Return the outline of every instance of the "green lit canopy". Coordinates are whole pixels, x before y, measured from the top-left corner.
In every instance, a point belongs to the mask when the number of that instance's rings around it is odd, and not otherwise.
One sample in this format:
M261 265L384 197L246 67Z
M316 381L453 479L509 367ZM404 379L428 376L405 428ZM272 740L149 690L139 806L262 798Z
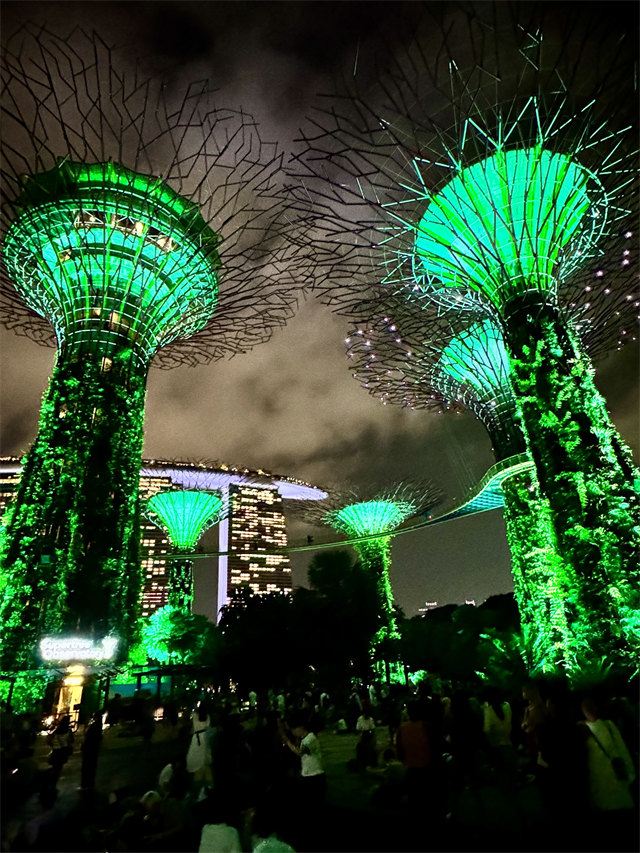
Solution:
M530 148L510 150L499 148L494 155L461 170L438 192L433 195L417 228L415 247L420 275L426 275L428 282L480 291L499 308L517 293L530 290L554 293L560 260L566 270L574 266L597 239L604 225L603 192L600 184L590 172L567 156L551 152L538 145ZM563 252L571 256L563 259Z
M96 352L104 357L124 346L130 347L141 362L148 363L155 351L173 340L189 336L203 327L213 313L217 299L218 237L205 222L195 204L181 197L159 179L137 174L113 162L90 165L62 160L54 169L26 178L22 194L16 202L17 216L7 234L3 247L4 259L16 287L32 309L52 322L60 345L70 349Z
M177 549L183 551L193 550L198 540L204 531L219 521L223 513L223 500L219 494L200 491L162 491L148 499L146 513L151 521L167 531L172 544Z
M457 336L443 349L440 357L434 367L434 379L438 385L451 383L473 387L481 400L500 398L504 395L513 396L509 380L509 362L500 330L492 320L488 319L480 323L476 323Z
M351 536L363 536L377 534L392 530L399 526L402 522L417 510L412 502L402 501L378 500L352 504L338 510L329 511L325 517L325 522L336 529L344 532Z

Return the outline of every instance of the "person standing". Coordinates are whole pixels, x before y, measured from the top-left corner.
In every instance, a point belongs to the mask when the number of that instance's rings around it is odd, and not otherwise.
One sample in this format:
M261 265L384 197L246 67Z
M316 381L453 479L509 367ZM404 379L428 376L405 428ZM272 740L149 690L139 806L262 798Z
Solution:
M109 705L107 711L107 726L117 726L122 715L122 696L120 693L116 693L113 698L109 701Z
M517 756L511 740L512 722L512 712L509 703L505 701L501 691L494 687L489 686L484 690L483 717L483 728L491 762L498 772L499 777L505 785L515 784L517 772Z
M81 747L82 753L81 778L81 789L84 791L90 791L94 788L100 749L103 735L102 722L102 712L95 712L86 730L84 740Z
M356 725L356 732L374 731L376 727L375 722L372 717L369 711L363 711L363 713L358 719Z
M193 774L194 781L198 783L198 787L202 787L211 781L211 759L208 748L208 740L207 736L210 725L210 719L203 704L199 703L198 707L193 711L191 717L193 732L191 741L187 756L187 771Z
M422 807L422 802L428 798L430 784L430 769L432 761L432 755L430 739L422 715L420 702L413 700L407 706L409 720L400 724L396 737L397 756L406 768L406 785L410 804L415 808Z
M316 734L310 730L309 725L305 716L302 716L293 722L292 734L299 740L299 745L295 745L289 738L285 736L285 743L294 754L300 756L301 762L301 780L302 808L312 811L317 811L323 805L326 793L326 779L322 759L320 743Z
M535 728L538 751L536 758L536 771L538 786L559 849L568 849L575 845L577 849L586 849L590 839L584 838L581 842L580 833L586 828L588 779L586 744L576 723L574 698L563 683L540 682L539 694L544 702L546 715L543 722Z
M636 774L629 751L614 722L601 719L597 705L592 699L585 699L581 706L585 721L582 725L586 728L587 752L587 763L589 771L589 797L591 805L601 829L606 830L607 826L613 827L630 819L634 805L631 786Z
M483 694L483 728L487 749L487 755L494 772L498 793L498 800L501 804L503 815L500 825L500 831L510 838L522 831L523 819L517 787L518 761L517 753L511 739L512 725L512 710L501 691L497 687L487 686Z
M456 689L451 700L449 733L453 758L453 787L452 791L454 806L465 786L470 786L475 783L478 766L478 756L482 748L484 739L482 727L482 718L474 712L470 704L468 691Z
M63 767L67 762L73 752L74 739L74 735L71 729L71 720L70 715L65 715L61 719L58 725L51 736L51 744L52 750L48 760L52 770L53 783L57 783Z
M549 721L549 713L547 707L540 694L539 685L533 682L527 682L523 685L522 692L523 700L527 701L524 711L524 717L520 726L525 734L525 748L528 758L529 769L539 776L541 772L540 755L540 729Z

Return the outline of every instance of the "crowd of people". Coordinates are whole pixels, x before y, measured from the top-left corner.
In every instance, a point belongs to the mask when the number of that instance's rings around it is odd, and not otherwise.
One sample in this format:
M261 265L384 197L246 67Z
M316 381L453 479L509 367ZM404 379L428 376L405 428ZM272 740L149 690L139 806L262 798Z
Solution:
M49 738L50 749L45 770L32 758L37 726L34 716L3 714L2 744L3 780L11 778L11 794L5 797L4 850L200 851L207 853L344 849L337 838L327 839L324 739L349 734L356 735L355 754L346 765L370 787L372 813L426 818L432 838L446 839L457 823L464 799L489 787L518 825L521 790L531 785L539 792L545 829L554 841L546 849L637 849L638 706L627 698L578 695L552 682L526 683L520 696L504 696L498 688L467 684L450 685L427 680L415 687L376 683L334 696L319 690L249 692L241 703L237 695L204 690L181 709L167 699L162 726L178 727L177 750L142 796L129 786L110 792L108 803L88 798L85 818L74 813L75 848L56 793L61 774L75 748L81 755L79 788L86 796L94 793L104 727L131 728L153 747L155 723L151 699L138 694L132 704L115 695L105 713L97 713L75 734L68 715L62 716Z

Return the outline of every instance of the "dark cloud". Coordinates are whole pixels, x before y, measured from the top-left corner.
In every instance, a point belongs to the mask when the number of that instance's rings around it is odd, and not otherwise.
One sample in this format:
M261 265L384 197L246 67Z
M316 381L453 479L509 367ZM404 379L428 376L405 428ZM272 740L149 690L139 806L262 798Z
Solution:
M141 3L141 15L149 25L148 38L160 54L171 56L183 63L188 63L212 52L215 48L215 36L203 23L196 9L188 7L193 4L167 2L161 3ZM119 8L130 4L118 3Z

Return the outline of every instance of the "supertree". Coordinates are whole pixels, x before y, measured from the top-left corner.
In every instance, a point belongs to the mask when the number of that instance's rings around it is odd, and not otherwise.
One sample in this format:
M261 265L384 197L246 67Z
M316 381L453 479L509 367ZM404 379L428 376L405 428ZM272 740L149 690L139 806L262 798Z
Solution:
M146 517L166 532L175 551L188 553L195 550L196 544L205 531L221 520L225 512L224 502L220 493L189 490L171 490L153 495L146 503L145 512ZM170 561L170 573L168 605L190 613L193 599L193 561L182 555Z
M138 479L141 459L146 378L152 359L158 367L193 365L242 352L263 341L291 315L295 301L291 244L283 238L294 217L287 216L279 179L282 162L276 145L264 143L250 115L218 106L206 81L183 86L168 70L152 75L130 49L116 50L76 28L67 39L28 25L10 39L3 53L3 95L2 310L5 326L57 350L55 366L43 403L37 437L26 457L17 496L7 515L2 564L5 584L0 609L3 626L3 667L30 668L38 635L69 630L118 635L123 653L133 634L140 588Z
M637 315L638 297L627 281L637 217L636 160L632 115L637 101L632 94L635 47L623 32L612 32L600 12L545 19L544 4L465 4L466 13L448 21L447 34L437 37L439 50L424 50L436 29L413 33L409 47L395 46L379 74L379 89L362 95L356 77L346 81L346 93L314 121L315 129L305 134L293 173L303 185L298 191L301 205L314 201L318 226L310 238L318 292L348 314L377 286L409 299L423 295L442 311L454 312L462 324L490 319L501 332L518 414L541 494L550 506L550 521L560 557L588 591L592 621L606 622L607 649L624 653L638 642L638 477L629 452L611 422L603 399L595 387L593 367L568 316L578 316L581 324L607 325L625 339L631 328L618 321ZM606 247L609 270L601 261ZM607 310L594 310L605 298Z
M515 594L521 615L527 661L532 671L576 673L588 653L587 642L600 628L591 624L589 607L574 572L561 559L550 518L549 502L540 494L535 474L517 463L528 457L525 438L519 423L515 398L509 376L509 363L499 327L490 319L482 319L456 332L443 312L431 316L434 308L427 302L396 297L368 307L372 318L357 325L346 340L353 374L368 391L384 403L439 412L469 408L484 425L490 437L497 468L507 469L501 483L506 527L511 554ZM603 348L602 335L596 337L591 329L583 341L589 350Z
M393 644L400 638L394 611L394 599L389 574L391 559L392 532L408 519L415 516L428 514L440 501L440 492L430 484L405 482L393 487L384 489L366 488L357 488L346 490L330 489L326 500L314 501L312 507L308 501L292 502L293 511L309 523L317 526L326 525L349 536L349 543L355 550L364 569L375 579L380 611L380 627L372 641L371 650L374 659L394 657Z

